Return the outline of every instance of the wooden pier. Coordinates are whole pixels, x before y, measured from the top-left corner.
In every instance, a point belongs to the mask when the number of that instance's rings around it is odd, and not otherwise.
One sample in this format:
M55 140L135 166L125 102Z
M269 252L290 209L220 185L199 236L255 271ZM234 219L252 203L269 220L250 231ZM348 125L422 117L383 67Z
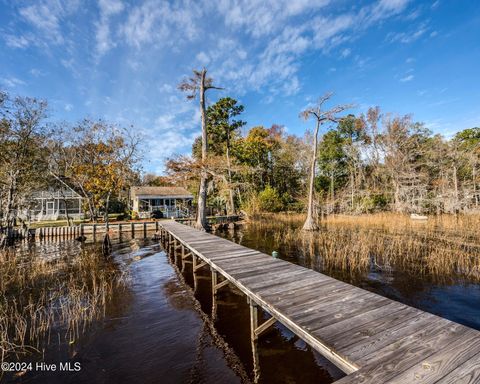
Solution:
M173 221L161 221L160 226L160 240L169 254L184 267L186 262L193 263L194 284L196 285L196 272L202 268L210 268L212 276L213 313L216 307L215 296L217 291L230 283L245 294L250 305L251 339L256 382L260 374L258 362L257 338L277 321L281 323L344 371L347 375L335 383L342 384L365 383L373 384L398 383L480 383L480 332L426 312L408 306L343 282L306 268L287 262ZM266 321L259 325L257 313L259 307L272 316Z

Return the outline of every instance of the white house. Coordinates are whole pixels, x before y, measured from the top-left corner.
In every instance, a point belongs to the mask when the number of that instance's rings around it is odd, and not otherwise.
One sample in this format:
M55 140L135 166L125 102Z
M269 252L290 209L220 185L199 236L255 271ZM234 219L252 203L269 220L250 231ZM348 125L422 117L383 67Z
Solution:
M73 219L80 219L84 217L82 206L82 197L72 189L51 189L34 192L29 197L30 208L24 212L24 216L28 217L31 221L52 220L64 219L68 216Z
M141 218L149 217L152 212L157 211L161 211L164 217L188 217L192 208L193 195L183 187L165 187L143 186L133 186L130 190L130 198L133 211L137 212Z

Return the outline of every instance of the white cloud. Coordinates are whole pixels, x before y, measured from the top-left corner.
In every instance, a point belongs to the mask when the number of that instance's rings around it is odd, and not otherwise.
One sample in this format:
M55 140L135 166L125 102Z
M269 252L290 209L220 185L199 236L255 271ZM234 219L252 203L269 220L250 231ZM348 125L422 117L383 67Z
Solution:
M200 19L201 11L197 4L186 0L180 1L170 4L164 1L147 0L142 4L135 7L130 11L127 20L121 28L121 33L125 38L127 43L138 48L145 44L155 43L177 47L183 41L190 41L196 39L198 30L196 21Z
M18 86L25 85L26 83L22 80L15 77L8 77L6 78L1 78L0 81L5 87L10 88L14 88Z
M371 23L385 19L398 14L405 10L410 0L380 0L369 9L367 7L365 10L367 14L365 18L368 23Z
M350 10L333 15L324 12L319 15L317 11L326 9L330 1L299 1L222 0L218 8L227 26L232 28L238 36L243 32L252 37L252 41L241 39L224 38L213 47L201 51L196 58L198 62L205 63L209 60L209 67L223 86L240 94L245 93L247 89L261 92L266 89L270 95L290 95L299 91L301 82L298 74L301 64L300 57L306 53L318 50L328 53L332 48L353 40L364 30L374 23L399 14L407 8L409 0L381 0L361 8L355 12ZM355 57L354 61L357 68L363 69L371 59ZM351 48L345 48L340 51L340 57L347 58L351 53ZM248 57L237 52L248 52ZM250 43L249 50L242 48Z
M411 75L408 75L400 79L400 82L408 82L413 80L414 79L414 75L413 74L409 74Z
M44 76L45 74L44 72L36 68L32 68L29 72L32 76L37 77Z
M210 61L210 59L206 53L202 51L203 52L199 52L196 56L196 60L202 65L207 65Z
M99 5L101 12L103 15L108 16L114 15L119 13L124 10L124 5L121 0L99 0Z
M115 15L118 14L124 10L124 6L122 2L118 0L99 0L100 20L96 24L96 51L100 56L104 54L109 50L115 45L112 41L110 37L110 18Z
M428 32L428 28L425 23L421 23L416 29L409 32L394 33L390 33L387 37L387 39L391 42L400 42L406 44L411 43L415 41Z
M7 46L14 48L25 48L29 46L29 40L24 36L5 35L4 37L5 43L6 41Z
M69 103L66 103L64 107L65 111L69 112L73 110L73 105Z
M343 58L347 58L351 53L351 49L349 48L347 48L342 50L340 56Z
M19 9L20 15L29 23L37 29L42 32L45 37L50 41L56 44L61 44L65 42L60 23L64 17L74 12L78 6L78 2L64 2L64 3L54 0L45 0L33 3L33 4Z
M292 17L297 16L306 12L316 10L323 8L329 4L331 0L246 0L242 1L238 0L222 0L218 5L218 11L223 15L225 24L236 29L245 31L255 37L267 35L282 29L285 25L286 20Z

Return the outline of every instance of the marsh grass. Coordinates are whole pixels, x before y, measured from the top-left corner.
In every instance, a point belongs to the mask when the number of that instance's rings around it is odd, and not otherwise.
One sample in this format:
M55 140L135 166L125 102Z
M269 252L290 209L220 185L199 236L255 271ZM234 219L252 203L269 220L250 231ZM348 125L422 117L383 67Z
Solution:
M321 231L306 233L300 230L305 216L298 214L280 214L256 216L249 224L268 231L273 236L275 241L287 249L295 247L304 259L303 263L320 270L337 269L353 272L364 272L373 269L384 271L400 270L404 272L454 279L459 278L470 281L480 281L480 217L476 215L433 217L424 222L415 221L404 215L384 213L380 214L357 216L331 216L322 221Z
M42 252L33 248L20 250L11 248L0 251L0 361L13 354L20 355L33 351L41 351L49 342L59 340L72 344L94 320L103 317L107 303L115 290L126 286L128 275L111 261L105 259L93 249L82 249L79 245L73 249L53 249Z

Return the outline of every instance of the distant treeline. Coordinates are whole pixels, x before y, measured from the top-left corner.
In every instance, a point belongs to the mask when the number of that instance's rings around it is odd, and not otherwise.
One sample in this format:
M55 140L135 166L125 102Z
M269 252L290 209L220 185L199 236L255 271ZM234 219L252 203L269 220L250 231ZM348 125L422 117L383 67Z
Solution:
M424 124L413 121L411 116L397 116L382 112L379 107L373 107L364 115L346 115L335 124L321 126L323 130L318 147L315 186L317 210L325 212L362 213L387 210L410 213L452 213L479 211L480 197L480 128L465 129L448 139L427 129ZM309 169L311 162L313 135L308 132L302 137L289 134L279 124L268 128L257 126L242 134L242 128L247 124L239 118L244 108L233 99L226 97L207 108L208 159L206 163L201 161L201 137L193 143L192 156L178 156L166 162L170 181L189 185L192 191L197 191L200 171L206 168L209 174L208 204L231 212L235 207L251 211L275 211L288 210L301 211L305 209ZM149 183L156 183L154 176L149 176Z

